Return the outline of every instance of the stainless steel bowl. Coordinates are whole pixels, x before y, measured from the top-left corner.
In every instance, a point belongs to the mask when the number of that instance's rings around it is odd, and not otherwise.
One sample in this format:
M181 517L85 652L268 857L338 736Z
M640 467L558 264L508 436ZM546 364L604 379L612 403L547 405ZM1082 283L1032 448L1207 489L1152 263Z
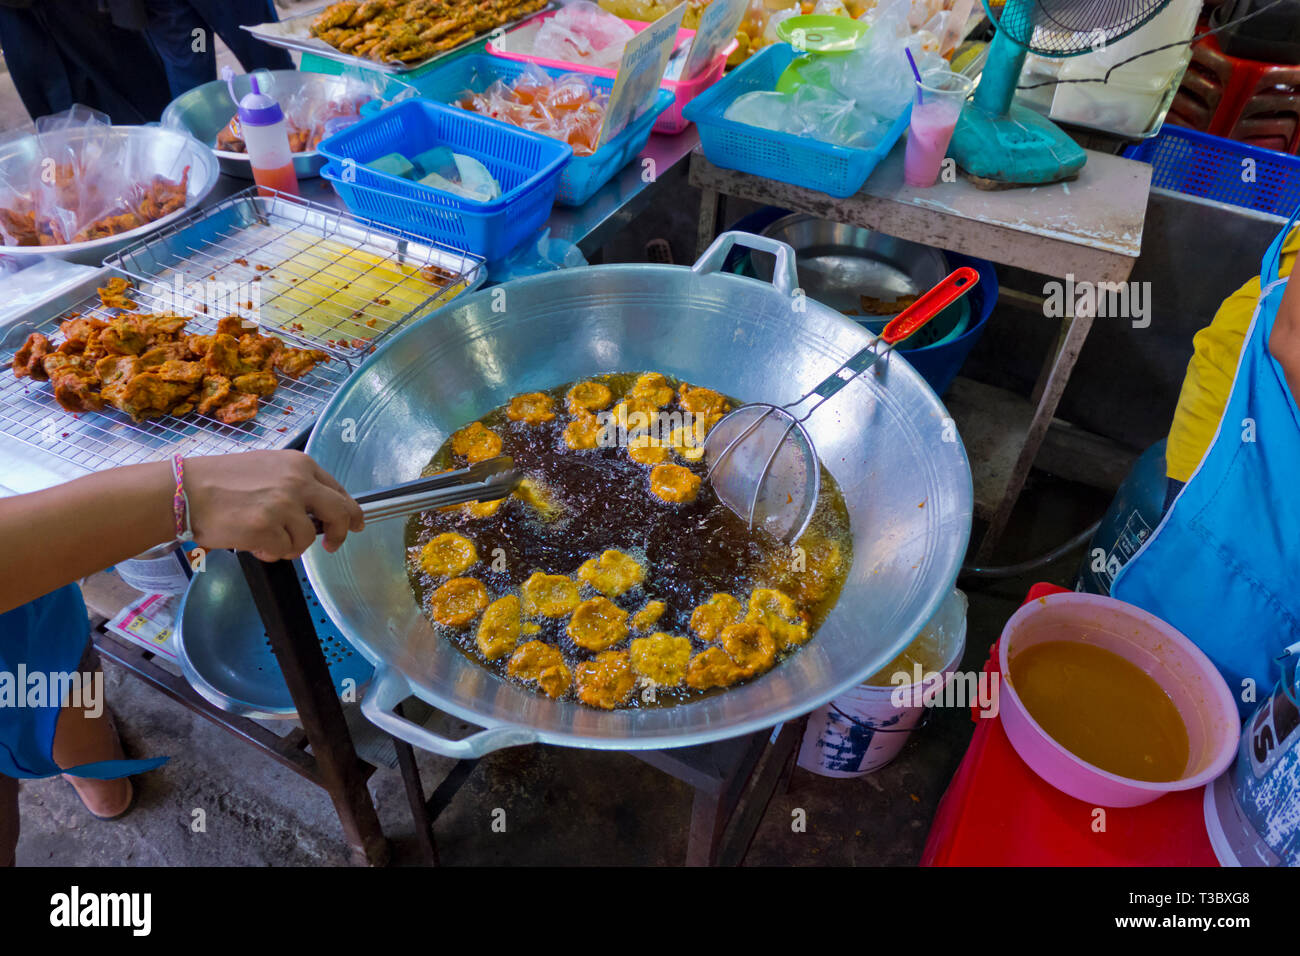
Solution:
M185 131L209 147L220 163L221 172L250 181L253 177L247 154L216 149L215 144L219 133L236 113L236 103L232 101L225 80L218 80L195 87L173 100L162 113L162 125ZM340 76L290 70L259 71L259 76L269 74L273 79L272 91L282 106L305 89L316 88L327 93L331 87L340 88L344 82ZM292 154L294 170L299 179L316 177L326 161L316 150ZM241 98L250 90L250 79L246 73L234 77L235 92Z
M551 699L496 676L437 634L424 616L407 580L402 522L376 522L331 555L314 545L302 558L322 607L347 639L377 666L376 681L361 705L370 721L417 746L449 756L472 756L532 741L599 749L652 749L699 744L756 731L809 712L879 670L922 629L951 590L968 542L972 504L971 474L962 444L951 432L947 411L918 374L896 351L830 398L807 423L819 455L843 491L850 516L854 558L840 598L810 644L754 682L680 706L602 711ZM348 488L360 490L416 477L450 432L519 393L614 370L659 370L746 399L786 402L804 393L874 338L858 325L817 302L794 297L797 282L791 249L763 237L728 232L692 268L647 264L602 266L558 271L517 280L459 299L402 332L377 351L333 398L309 438L307 451ZM433 706L488 729L451 741L396 717L391 707L413 692ZM777 275L772 284L719 271L734 242L776 253Z
M886 301L893 301L902 296L920 294L939 282L949 271L947 260L941 251L928 246L895 238L863 227L833 222L797 212L776 220L762 234L791 246L797 256L799 283L807 296L851 317L876 316L880 327L895 313L867 313L858 297L863 294ZM763 256L751 259L756 273L762 279L771 279L771 261Z
M22 246L0 245L0 253L20 257L54 256L74 263L100 265L106 257L182 216L203 201L216 184L221 171L212 152L191 136L179 131L153 126L113 126L109 136L136 141L128 144L143 161L142 172L146 177L158 174L178 181L185 167L190 166L186 206L154 221L120 234L86 242L44 246ZM24 181L28 171L43 159L43 150L71 146L75 148L88 137L83 130L44 134L41 141L35 136L26 136L6 145L0 153L0 177L12 181Z

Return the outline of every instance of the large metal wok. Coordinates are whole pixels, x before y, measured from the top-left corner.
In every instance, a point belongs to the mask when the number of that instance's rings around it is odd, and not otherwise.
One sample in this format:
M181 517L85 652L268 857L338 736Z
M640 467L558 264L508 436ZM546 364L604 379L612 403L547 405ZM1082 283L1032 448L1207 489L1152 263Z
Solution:
M915 636L951 590L967 545L973 504L968 460L939 399L897 352L840 391L807 424L820 456L841 487L850 512L855 557L840 599L812 641L785 663L752 683L684 705L605 712L545 697L496 677L437 635L420 612L404 569L403 522L376 523L331 556L315 545L304 557L305 569L323 607L342 633L376 665L376 676L361 705L368 718L395 736L442 755L468 757L529 741L601 749L652 749L699 744L752 732L808 712L881 668ZM722 235L693 268L636 263L567 270L521 279L465 297L402 332L375 354L326 407L306 450L350 489L366 489L414 478L450 432L521 392L615 370L660 370L747 400L787 401L802 394L870 340L870 332L798 292L793 251L781 242L741 233ZM485 728L460 740L447 739L396 716L391 708L412 692L435 707ZM733 243L776 253L773 283L718 272Z

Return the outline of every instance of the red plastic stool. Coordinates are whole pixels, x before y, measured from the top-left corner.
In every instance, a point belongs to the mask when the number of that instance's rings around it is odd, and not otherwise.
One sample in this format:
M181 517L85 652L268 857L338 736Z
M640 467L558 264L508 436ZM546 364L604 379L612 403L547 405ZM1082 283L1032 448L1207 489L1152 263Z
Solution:
M1283 152L1295 153L1300 146L1300 67L1237 58L1224 53L1214 35L1206 35L1194 44L1192 58L1168 114L1168 121L1220 136Z
M1061 792L1042 780L1021 760L1004 733L999 718L981 719L972 712L977 726L970 745L935 814L921 862L928 866L1218 866L1204 823L1203 808L1204 788L1171 793L1137 808L1105 808L1104 830L1097 830L1095 808ZM1068 589L1040 583L1031 589L1024 603ZM984 670L990 674L998 673L998 643L994 644Z

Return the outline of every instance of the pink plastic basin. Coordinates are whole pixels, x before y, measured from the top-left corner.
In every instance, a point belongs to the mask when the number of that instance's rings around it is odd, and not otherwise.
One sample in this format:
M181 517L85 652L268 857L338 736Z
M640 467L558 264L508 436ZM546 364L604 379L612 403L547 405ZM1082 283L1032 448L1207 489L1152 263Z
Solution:
M1235 758L1241 729L1238 712L1228 686L1207 656L1173 627L1135 606L1101 595L1071 593L1050 595L1024 605L1008 621L1000 638L1000 715L1005 733L1020 756L1040 777L1067 794L1094 806L1127 807L1148 803L1168 792L1202 787L1222 774ZM1180 778L1166 782L1139 781L1110 773L1077 757L1050 737L1029 714L1007 677L1014 655L1039 643L1055 640L1086 642L1118 654L1150 675L1168 694L1185 723L1189 739L1188 764Z

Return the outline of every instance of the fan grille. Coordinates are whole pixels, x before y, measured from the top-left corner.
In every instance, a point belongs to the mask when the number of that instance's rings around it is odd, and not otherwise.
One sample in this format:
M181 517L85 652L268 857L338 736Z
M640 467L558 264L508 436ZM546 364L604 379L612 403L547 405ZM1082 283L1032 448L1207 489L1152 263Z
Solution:
M1040 55L1061 57L1087 53L1102 44L1117 40L1144 24L1167 4L1170 0L1007 0L1003 3L987 0L986 7L997 29L1019 44Z

